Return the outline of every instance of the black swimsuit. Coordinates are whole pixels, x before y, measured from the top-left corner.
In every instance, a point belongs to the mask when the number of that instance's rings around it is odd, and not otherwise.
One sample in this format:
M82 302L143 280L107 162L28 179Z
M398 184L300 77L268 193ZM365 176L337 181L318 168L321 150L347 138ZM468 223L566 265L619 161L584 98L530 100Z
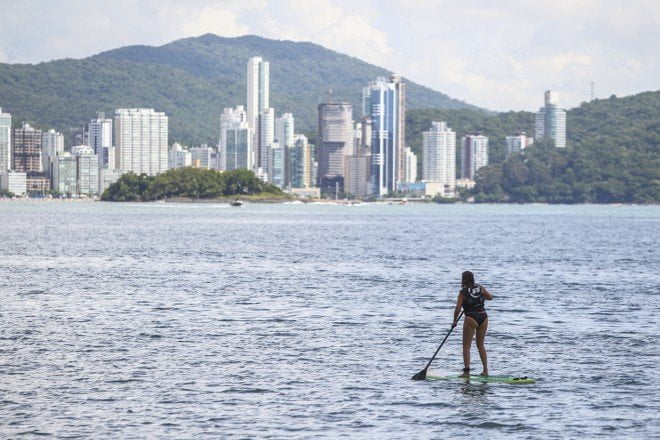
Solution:
M461 291L464 297L463 304L463 308L465 315L474 319L477 323L479 328L485 321L488 317L484 307L485 299L482 289L480 285L475 284L475 285L469 288L463 288Z

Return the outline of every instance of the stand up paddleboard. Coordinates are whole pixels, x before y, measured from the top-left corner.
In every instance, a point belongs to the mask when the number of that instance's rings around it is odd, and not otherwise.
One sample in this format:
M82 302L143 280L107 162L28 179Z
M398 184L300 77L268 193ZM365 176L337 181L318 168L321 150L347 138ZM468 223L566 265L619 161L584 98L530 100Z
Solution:
M443 376L433 372L429 372L426 376L426 380L437 380L456 381L461 380L467 382L496 383L502 383L519 385L526 384L535 384L536 379L525 376L491 376L471 375L467 377L456 375Z

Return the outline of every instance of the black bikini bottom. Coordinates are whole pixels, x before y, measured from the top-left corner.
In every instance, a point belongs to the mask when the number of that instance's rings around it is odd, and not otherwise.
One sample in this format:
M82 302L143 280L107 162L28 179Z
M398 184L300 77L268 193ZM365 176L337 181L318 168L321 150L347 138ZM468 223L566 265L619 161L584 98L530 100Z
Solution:
M477 322L479 328L486 320L488 316L486 312L482 312L484 313L471 313L466 316L468 316L472 318Z

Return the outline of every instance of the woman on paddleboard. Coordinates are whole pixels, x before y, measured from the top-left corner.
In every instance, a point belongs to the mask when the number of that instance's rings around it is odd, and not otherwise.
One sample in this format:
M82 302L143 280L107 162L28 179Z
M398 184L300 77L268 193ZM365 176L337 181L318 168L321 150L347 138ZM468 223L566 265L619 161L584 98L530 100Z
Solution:
M493 298L486 288L474 282L474 277L473 273L469 271L462 272L462 287L459 292L453 320L452 328L457 326L461 307L465 315L463 331L463 357L464 363L463 376L470 376L470 350L472 341L476 332L476 342L483 368L481 375L488 376L487 356L484 343L486 333L488 325L488 317L484 306L485 300L492 300Z

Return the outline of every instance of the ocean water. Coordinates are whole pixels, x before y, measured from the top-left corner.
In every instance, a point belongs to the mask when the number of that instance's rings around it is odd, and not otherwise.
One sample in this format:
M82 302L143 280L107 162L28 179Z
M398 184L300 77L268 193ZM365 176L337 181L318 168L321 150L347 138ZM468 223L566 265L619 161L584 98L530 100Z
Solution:
M660 206L338 205L247 204L239 209L217 204L129 204L42 202L0 202L0 437L41 436L60 438L413 438L659 438L660 390L657 377L660 298ZM490 325L486 340L491 374L529 375L538 379L535 385L410 381L412 375L422 369L449 329L462 271L470 270L496 297L487 304ZM459 331L452 334L431 367L435 372L458 374L462 367ZM481 369L474 346L472 368Z

